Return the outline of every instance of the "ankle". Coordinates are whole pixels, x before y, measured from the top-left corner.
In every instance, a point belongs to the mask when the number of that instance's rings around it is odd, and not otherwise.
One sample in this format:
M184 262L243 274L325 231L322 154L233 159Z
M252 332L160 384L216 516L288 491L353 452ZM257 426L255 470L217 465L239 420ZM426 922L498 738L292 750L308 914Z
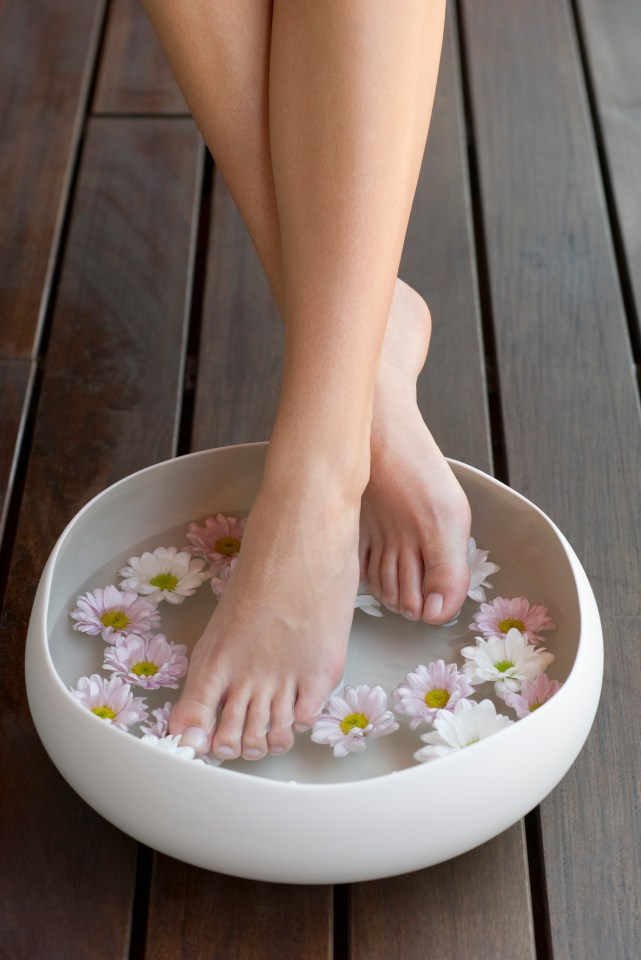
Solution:
M260 493L268 490L270 495L311 503L319 499L339 509L358 507L363 493L369 481L370 469L369 436L353 446L337 443L327 446L313 446L308 443L297 445L285 445L277 440L270 441Z

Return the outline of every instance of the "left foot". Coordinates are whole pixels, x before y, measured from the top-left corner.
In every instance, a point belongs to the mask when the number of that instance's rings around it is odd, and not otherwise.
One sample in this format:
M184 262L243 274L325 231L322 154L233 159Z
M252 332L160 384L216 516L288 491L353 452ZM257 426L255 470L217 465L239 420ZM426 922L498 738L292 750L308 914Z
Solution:
M426 302L410 287L398 279L388 323L377 380L371 438L371 459L370 480L361 501L359 553L362 577L368 581L372 593L389 609L413 620L422 619L429 623L446 623L457 615L466 597L470 579L466 556L471 519L467 498L425 424L416 402L416 380L425 362L431 330L430 317Z

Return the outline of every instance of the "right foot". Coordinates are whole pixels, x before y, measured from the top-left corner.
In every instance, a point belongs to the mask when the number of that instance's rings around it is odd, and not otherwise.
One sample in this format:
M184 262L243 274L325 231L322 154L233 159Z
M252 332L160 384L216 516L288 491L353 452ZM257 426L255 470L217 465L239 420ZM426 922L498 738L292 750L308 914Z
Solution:
M263 486L248 517L238 562L228 585L192 655L188 675L180 701L173 707L170 723L171 734L179 734L200 753L212 752L221 761L241 757L251 760L287 751L293 744L293 731L311 727L322 708L324 700L341 678L358 583L358 530L359 502L330 496L326 488L310 482L305 490Z

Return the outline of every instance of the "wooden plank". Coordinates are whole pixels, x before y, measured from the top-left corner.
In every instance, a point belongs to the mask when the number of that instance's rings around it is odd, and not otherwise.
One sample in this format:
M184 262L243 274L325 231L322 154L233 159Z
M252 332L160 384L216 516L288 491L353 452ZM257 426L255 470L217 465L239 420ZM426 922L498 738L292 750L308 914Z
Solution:
M2 540L7 519L7 514L20 447L29 398L31 393L35 371L35 364L29 361L7 360L0 360L0 544Z
M605 686L595 727L575 765L540 808L552 955L558 958L636 957L641 936L641 842L638 813L641 797L641 719L634 677L638 676L638 644L641 506L637 492L641 464L641 428L638 397L589 119L568 6L555 0L492 0L481 5L466 1L463 6L486 229L491 294L495 321L510 481L551 515L578 550L599 602L605 637Z
M150 960L212 960L219 957L240 960L326 960L332 956L332 929L326 920L332 909L332 888L327 886L310 887L252 882L190 867L166 856L156 855L152 885L153 895L150 909L145 956Z
M0 686L0 761L2 772L2 816L0 820L0 848L11 867L0 878L0 954L33 959L123 957L127 951L138 846L87 807L60 777L44 753L30 720L23 684L24 637L37 580L48 552L67 521L93 494L127 474L175 452L176 400L182 375L187 286L191 268L195 212L201 157L200 140L191 121L145 121L94 121L89 127L58 295L1 627L4 646Z
M139 0L111 0L93 107L95 113L146 114L188 114L189 112L151 25Z
M0 181L2 196L2 226L0 232L0 358L35 356L42 321L45 313L67 198L106 0L87 0L80 5L74 0L6 0L0 6L0 36L6 39L0 55L0 125L5 146L0 152Z
M425 296L432 309L434 331L430 354L419 386L419 404L442 449L451 455L491 472L491 460L479 312L468 187L455 25L450 7L431 129L401 267L401 275ZM523 826L521 822L483 846L448 863L389 880L353 885L350 900L350 957L354 960L389 960L393 957L420 960L432 952L459 960L495 960L506 956L513 960L531 960L535 956L527 860ZM488 923L487 903L501 903Z
M638 93L641 88L641 59L639 55L639 38L641 34L641 5L633 0L578 0L577 4L587 52L594 96L610 178L618 223L627 262L627 276L634 305L637 335L641 336L641 200L640 184L641 156L641 113Z

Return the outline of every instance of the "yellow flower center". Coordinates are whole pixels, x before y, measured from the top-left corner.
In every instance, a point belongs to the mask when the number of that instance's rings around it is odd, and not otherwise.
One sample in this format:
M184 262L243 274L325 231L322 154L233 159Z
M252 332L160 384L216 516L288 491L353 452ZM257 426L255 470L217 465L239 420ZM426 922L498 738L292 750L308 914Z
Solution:
M429 708L443 709L449 701L450 697L450 693L446 690L441 688L434 688L425 695L425 702Z
M340 728L344 734L348 734L353 728L358 727L362 729L366 728L369 722L367 717L361 713L354 713L347 716L341 721Z
M124 612L117 610L113 610L111 611L107 611L101 616L100 620L105 627L111 627L117 630L122 630L131 622Z
M503 633L507 633L510 629L515 628L522 632L525 630L525 625L523 621L514 619L506 619L498 623L499 632L500 631Z
M178 578L171 574L166 573L157 575L149 581L151 585L161 590L166 590L170 591L174 589L178 582Z
M503 673L514 666L513 662L507 661L500 661L494 664L495 668L500 672Z
M148 677L154 675L159 671L156 665L148 661L141 661L131 667L131 672L135 673L138 676L144 676Z
M481 738L477 737L472 739L464 746L468 747L479 741L479 739Z
M116 718L116 713L110 708L106 706L101 706L99 707L92 708L92 713L93 713L102 719L107 719L112 720Z
M224 537L215 541L214 546L215 551L227 556L231 556L240 551L241 543L240 539L229 537Z
M530 712L533 712L541 706L541 704L539 703L535 703L530 706Z

